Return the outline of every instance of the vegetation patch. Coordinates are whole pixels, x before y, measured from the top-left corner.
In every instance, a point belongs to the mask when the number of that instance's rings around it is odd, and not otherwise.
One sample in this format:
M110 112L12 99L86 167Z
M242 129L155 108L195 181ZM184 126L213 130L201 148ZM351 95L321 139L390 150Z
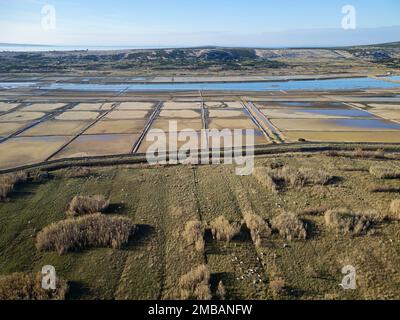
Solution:
M248 213L244 215L244 217L245 223L250 232L253 241L257 248L262 246L262 239L271 236L272 232L272 231L267 221L264 220L264 219L257 215L249 213Z
M372 166L369 171L371 175L377 178L382 179L399 179L400 177L400 169L387 166Z
M322 170L307 168L301 168L297 169L286 166L275 169L265 168L259 167L254 170L253 174L260 184L274 193L277 193L279 189L286 187L293 187L298 188L307 186L326 185L332 181L334 177Z
M226 298L226 289L222 281L220 281L218 285L216 294L219 300L225 300Z
M335 230L337 234L358 236L366 234L371 227L375 224L383 221L385 217L381 217L374 212L361 214L359 213L354 213L347 209L332 209L325 212L325 223L328 228Z
M267 189L274 193L277 193L278 189L278 187L274 179L272 171L270 169L261 167L258 167L253 170L253 175L260 184Z
M28 177L27 173L25 172L16 172L18 173L0 175L0 201L6 199L13 191L16 185L27 181Z
M68 208L67 213L68 217L73 217L91 214L96 213L101 213L105 211L109 207L110 201L105 199L105 197L101 195L97 195L93 196L75 196L71 201Z
M197 251L199 252L203 252L204 250L205 245L204 236L205 231L204 224L200 221L194 220L196 221L190 221L186 224L185 229L183 233L183 237L187 242L190 245L194 245Z
M272 294L275 298L279 298L281 296L285 294L286 285L285 280L281 278L277 278L277 279L272 280L269 285L269 288Z
M212 298L210 287L210 271L206 265L200 265L192 270L188 273L180 278L179 287L181 299L186 300L211 300Z
M371 159L385 159L386 157L385 151L381 149L377 150L371 150L355 149L357 150L349 151L330 151L326 153L327 156L332 157L348 157L352 158Z
M223 216L221 216L217 218L211 223L211 229L214 240L215 239L218 241L223 241L230 242L233 238L239 234L240 234L241 226L239 223L231 223Z
M89 168L81 167L76 167L68 169L64 174L64 177L67 178L82 178L89 177L92 173L92 172Z
M36 242L37 249L41 251L56 251L61 255L67 252L94 247L110 247L115 249L120 248L128 243L129 238L134 234L136 228L131 219L123 217L111 217L100 214L94 214L67 220L55 223L45 228L37 235Z
M276 217L272 221L272 227L279 232L280 235L290 241L293 239L301 239L305 240L307 237L307 231L305 226L303 222L299 219L297 215L293 213L283 213Z
M35 274L29 273L14 273L9 275L0 276L0 300L64 300L68 291L68 284L65 280L58 278L56 280L56 290L46 290L42 288L42 279L43 275L40 273Z
M302 187L310 185L312 186L317 185L325 185L329 183L334 177L322 170L307 168L302 168L296 169L288 167L283 167L276 172L275 177L276 180L282 180L288 185L292 187Z
M396 199L392 201L390 205L390 212L395 215L396 215L396 217L400 219L400 199Z

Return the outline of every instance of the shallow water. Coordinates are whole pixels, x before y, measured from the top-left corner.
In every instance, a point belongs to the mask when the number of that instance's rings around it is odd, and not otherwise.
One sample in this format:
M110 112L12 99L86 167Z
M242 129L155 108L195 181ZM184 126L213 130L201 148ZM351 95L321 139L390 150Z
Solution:
M400 126L399 124L387 121L379 120L367 119L363 120L357 119L341 119L339 120L335 120L335 123L340 124L338 125L344 126L355 129L381 129L396 130L400 130Z
M0 89L10 89L27 88L32 87L36 85L36 83L32 82L0 82Z
M282 82L239 82L217 83L169 83L157 84L153 83L143 84L100 84L78 83L51 83L51 84L13 82L15 83L0 82L0 88L6 89L30 87L35 88L39 87L46 90L62 90L85 91L109 91L113 92L130 91L192 91L205 90L213 91L217 90L228 91L273 91L306 90L343 90L376 89L400 88L400 83L391 82L369 78L347 78L345 79L313 80L306 80Z
M315 114L324 115L343 117L374 117L373 115L366 111L355 109L319 109L311 108L313 109L304 108L300 108L302 109L298 109L294 110L294 112L298 112Z

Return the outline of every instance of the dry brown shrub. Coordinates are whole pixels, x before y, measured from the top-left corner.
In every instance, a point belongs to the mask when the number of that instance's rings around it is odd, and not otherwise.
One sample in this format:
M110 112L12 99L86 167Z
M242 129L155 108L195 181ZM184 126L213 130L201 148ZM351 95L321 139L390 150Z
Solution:
M200 221L189 221L186 225L183 233L183 237L187 242L190 245L194 245L197 251L199 252L203 252L204 250L205 243L204 238L205 229L203 223Z
M67 216L73 217L90 214L103 212L109 207L110 201L105 199L105 197L101 195L97 195L93 196L75 196L71 201L68 208L67 212Z
M390 212L395 215L400 219L400 199L396 199L392 201L390 205Z
M325 222L326 226L330 228L335 230L338 234L359 236L358 235L366 234L373 224L382 222L386 217L380 216L373 212L365 213L361 214L357 213L354 213L347 209L330 209L325 214Z
M256 179L263 187L268 189L269 190L274 193L277 193L278 189L277 185L274 180L273 176L273 172L270 169L262 167L258 167L253 169L253 175Z
M360 148L352 151L330 151L326 153L327 156L332 157L351 157L355 158L374 159L385 159L386 157L385 151L383 149L375 150L364 150Z
M322 170L307 168L302 168L296 169L288 167L283 167L282 169L278 170L276 174L276 178L284 181L288 185L292 187L301 187L309 185L313 186L318 185L326 185L332 180L333 176L329 175L329 174Z
M19 184L27 181L28 177L27 173L20 171L22 172L18 172L9 174L0 175L0 200L2 200L6 199L13 190L14 190L15 186Z
M305 227L303 222L299 219L297 215L293 213L283 213L276 217L272 220L272 224L273 228L277 230L281 236L286 238L287 240L298 239L307 239L307 231Z
M28 172L27 175L29 180L35 182L42 182L46 180L47 179L49 179L50 175L47 171L43 171L39 169L35 169Z
M372 166L369 171L371 175L377 178L382 179L396 179L400 178L400 169L398 169L393 167L385 166Z
M91 169L84 167L74 167L67 170L64 175L65 178L84 178L90 176L92 173Z
M324 214L327 210L328 208L325 206L318 206L314 207L310 207L301 212L304 215L309 215L316 216Z
M119 248L128 243L129 238L134 234L136 228L131 219L124 217L112 217L100 214L95 214L62 221L49 225L39 232L36 239L36 246L39 251L57 251L60 255L67 252L74 251L86 248L97 247L111 247L115 249Z
M220 281L218 285L216 294L219 299L221 300L225 300L226 298L226 290L224 285L222 281Z
M237 223L231 223L223 216L221 216L217 218L211 223L211 231L214 239L218 241L223 241L230 242L235 236L239 234L241 229L241 225Z
M264 220L264 219L257 215L249 213L248 213L244 215L244 220L246 225L250 232L253 241L256 246L257 247L261 247L263 238L268 237L272 234L272 231L267 221Z
M9 275L0 276L0 300L64 300L68 291L68 285L66 281L57 277L56 282L56 290L44 290L41 283L42 279L42 273L34 274L18 273L14 273Z
M286 290L285 289L286 285L285 280L281 278L277 278L277 279L271 281L269 285L270 290L272 293L274 297L278 297L284 295Z
M386 186L374 186L370 188L370 192L375 193L399 193L400 191L400 187Z
M352 154L354 157L361 158L370 158L381 159L385 158L385 152L383 149L375 150L364 150L360 148L355 150L354 150Z
M179 281L179 288L182 300L211 300L212 298L209 281L210 281L210 271L206 265L200 265L192 270L188 273L181 277Z

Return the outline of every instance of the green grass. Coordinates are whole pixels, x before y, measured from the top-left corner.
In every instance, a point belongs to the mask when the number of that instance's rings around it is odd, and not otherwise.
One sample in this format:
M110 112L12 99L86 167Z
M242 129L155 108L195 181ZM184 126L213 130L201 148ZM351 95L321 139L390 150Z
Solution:
M7 202L0 202L0 275L16 272L37 272L45 265L54 265L59 276L70 282L71 290L68 299L171 299L179 297L176 287L180 277L198 265L206 263L211 270L211 287L214 298L218 283L222 280L226 288L228 299L273 299L268 282L278 278L284 278L287 289L282 299L367 299L400 298L398 287L400 280L400 231L398 222L391 220L374 227L368 235L359 237L339 236L325 226L323 215L305 213L305 211L323 206L331 208L346 207L355 212L374 210L380 214L389 214L390 202L399 196L395 192L371 192L372 187L395 187L399 180L382 181L370 175L367 168L387 162L400 167L400 162L392 160L357 159L300 154L296 156L258 157L256 166L269 166L278 160L283 164L295 168L305 167L322 168L336 177L335 183L325 186L290 187L276 194L262 187L253 176L237 177L232 166L174 166L164 167L124 166L93 169L94 176L82 178L64 178L64 170L54 171L50 180L40 183L29 183L18 187ZM89 249L60 256L56 253L39 253L35 247L35 235L47 225L64 219L69 201L76 195L92 195L101 194L110 199L110 208L105 214L127 216L140 227L128 246L120 250L108 249ZM186 222L199 219L208 224L221 214L231 221L242 221L244 213L250 211L268 220L283 212L297 212L310 228L308 240L288 242L277 234L272 235L261 248L256 248L246 230L229 243L215 241L206 232L206 247L203 255L187 244L181 236ZM340 270L346 264L354 265L358 271L358 290L345 292L339 287L342 277Z

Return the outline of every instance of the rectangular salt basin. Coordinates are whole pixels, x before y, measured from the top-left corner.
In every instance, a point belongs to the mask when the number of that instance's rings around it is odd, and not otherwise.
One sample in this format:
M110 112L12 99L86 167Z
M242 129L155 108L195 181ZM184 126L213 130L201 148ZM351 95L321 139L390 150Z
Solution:
M114 103L80 103L71 109L74 111L98 111L109 110L112 108L113 104Z
M271 122L281 130L286 131L291 130L296 131L300 130L311 131L378 131L387 131L400 130L400 124L384 120L372 119L365 120L357 119L284 119L272 119Z
M346 131L348 132L340 131L335 132L331 131L286 131L284 134L289 141L295 142L300 139L304 139L311 142L354 142L377 143L400 143L400 131L384 131L380 132L372 131L374 132L368 131Z
M162 109L165 110L173 110L192 109L201 109L201 103L191 102L164 102Z
M199 110L161 110L160 114L159 116L163 118L179 119L180 118L188 119L195 118L201 118L201 111Z
M150 102L122 102L117 108L117 110L150 110L154 108L155 104Z
M162 152L171 151L176 151L184 146L197 149L196 150L202 149L200 141L201 137L201 132L186 132L172 133L170 132L160 136L156 135L150 131L142 142L137 153L146 153L150 150ZM170 144L170 138L177 142L176 143ZM181 137L179 138L180 142L176 137Z
M85 111L67 111L56 117L57 120L69 120L73 121L86 120L95 120L100 114L99 112Z
M13 109L17 107L20 104L12 103L0 102L0 113L3 112L5 112Z
M333 109L299 108L289 108L281 107L283 108L265 109L261 109L261 112L267 117L272 119L277 118L294 119L323 118L366 118L370 117L374 118L374 116L368 112L362 110L350 108L346 109L343 108L339 109Z
M54 120L50 120L41 123L23 132L18 136L73 136L77 134L82 131L85 127L89 125L90 122L84 121L70 121Z
M244 147L248 146L249 147L259 145L264 145L272 143L264 134L261 130L256 130L252 133L247 132L243 129L240 133L232 132L232 136L229 134L225 135L221 132L215 132L214 134L210 131L209 138L209 147L212 149L224 149L224 147ZM251 137L251 139L248 138Z
M136 120L102 120L98 122L88 129L88 130L84 132L85 135L90 134L116 134L137 133L141 133L145 126L147 121L143 119L138 119Z
M64 137L55 136L51 137L19 137L8 140L0 144L0 168L3 169L13 168L26 165L38 163L43 161L64 144L72 138L70 137Z
M68 104L64 103L33 103L33 104L26 106L21 109L21 111L40 111L44 112L48 111L52 111L60 109L66 106Z
M212 118L228 118L243 117L247 115L244 109L232 110L224 110L214 109L210 109L208 112L209 117Z
M273 108L271 109L286 108L293 108L297 109L302 108L306 109L310 108L323 109L327 108L328 109L343 109L341 108L347 109L350 107L345 104L340 102L335 102L313 101L278 101L280 102L274 101L269 102L256 102L255 105L260 109L268 109Z
M21 129L27 125L29 123L19 122L6 122L0 124L0 136L7 136Z
M61 151L55 155L52 159L73 158L113 155L122 154L127 154L131 153L134 144L139 137L139 134L107 134L103 135L83 135L79 137Z
M372 109L371 112L372 112L376 115L385 119L392 120L400 121L400 109L396 110L391 109L387 110L381 109Z
M178 130L179 131L186 129L190 129L192 130L199 131L203 128L203 124L201 119L171 119L157 118L153 123L150 129L156 129L161 130L165 132L169 132ZM174 123L176 123L177 129L173 130L174 126Z
M23 122L37 120L45 116L47 114L40 112L20 112L16 111L0 116L0 122Z
M234 109L242 109L243 107L243 105L239 102L226 102L220 101L222 102L214 101L209 101L204 103L206 108L213 109L227 109L225 108Z
M143 119L147 118L150 114L150 111L144 110L127 110L125 111L113 111L106 115L105 118L107 119L114 120L118 120L137 119Z
M257 129L257 127L251 119L246 117L242 117L244 118L236 118L232 119L228 118L209 118L208 121L208 128L211 129L223 130L224 129Z

